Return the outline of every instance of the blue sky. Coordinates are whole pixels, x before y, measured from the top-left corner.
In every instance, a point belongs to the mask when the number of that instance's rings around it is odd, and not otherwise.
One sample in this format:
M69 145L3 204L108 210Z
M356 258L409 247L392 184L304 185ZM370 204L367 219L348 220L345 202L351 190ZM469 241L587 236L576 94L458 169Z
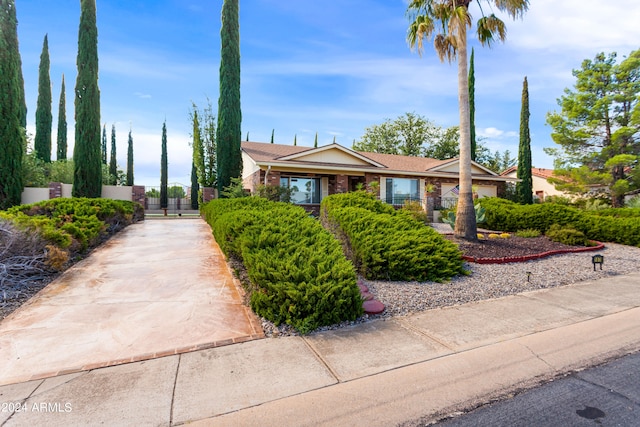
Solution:
M410 50L406 42L406 0L240 0L242 133L253 141L268 142L275 128L275 143L292 144L296 135L298 145L312 145L317 131L320 146L335 141L348 147L362 136L367 127L413 111L444 127L458 125L456 64L440 63L429 42L422 57ZM125 169L127 136L131 125L133 134L136 184L159 185L161 134L162 124L166 119L168 134L169 181L189 184L191 161L189 109L192 101L203 108L209 98L216 109L218 97L219 37L222 0L97 0L98 39L102 122L107 124L109 142L112 123L116 126L118 164ZM525 74L529 83L533 164L537 167L552 167L553 162L541 149L553 145L545 118L546 112L557 109L556 101L575 81L571 71L600 52L617 52L620 59L640 47L640 8L635 0L604 1L600 0L533 0L523 20L507 22L507 42L482 49L474 38L469 41L475 48L476 88L476 129L490 149L517 153L522 84ZM74 136L73 109L80 2L76 0L17 0L18 30L28 110L28 131L34 134L39 60L44 36L48 32L53 102L54 136L56 132L61 78L65 74L67 115L71 156ZM476 20L480 15L476 4L470 11Z

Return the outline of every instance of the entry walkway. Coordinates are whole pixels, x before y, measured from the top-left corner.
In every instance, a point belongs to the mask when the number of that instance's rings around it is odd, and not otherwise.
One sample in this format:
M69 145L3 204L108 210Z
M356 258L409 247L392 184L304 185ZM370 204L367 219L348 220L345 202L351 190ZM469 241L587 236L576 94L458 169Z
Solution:
M149 220L128 227L55 280L28 303L0 322L0 384L14 383L198 350L264 337L259 321L247 307L243 306L240 286L236 283L206 222L198 219Z

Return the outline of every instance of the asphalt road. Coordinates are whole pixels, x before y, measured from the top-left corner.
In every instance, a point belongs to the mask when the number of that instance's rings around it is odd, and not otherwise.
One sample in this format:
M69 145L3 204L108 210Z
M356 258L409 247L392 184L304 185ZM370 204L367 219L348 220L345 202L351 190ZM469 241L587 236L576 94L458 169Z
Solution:
M438 423L438 427L475 426L528 426L640 426L640 353L635 353L597 367L578 372L522 393L510 399L481 407L469 413Z

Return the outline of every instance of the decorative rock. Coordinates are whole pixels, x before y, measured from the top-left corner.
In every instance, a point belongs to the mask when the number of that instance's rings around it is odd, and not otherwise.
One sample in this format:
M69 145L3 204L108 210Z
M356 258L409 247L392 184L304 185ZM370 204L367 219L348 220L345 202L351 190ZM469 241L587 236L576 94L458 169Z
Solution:
M374 295L368 292L361 292L361 298L362 296L363 300L368 301L374 299Z
M369 290L367 286L360 282L358 282L358 286L362 294L363 293L368 292Z
M373 299L363 302L363 308L365 313L368 314L378 314L383 312L385 308L384 304L383 304L379 301L375 299Z

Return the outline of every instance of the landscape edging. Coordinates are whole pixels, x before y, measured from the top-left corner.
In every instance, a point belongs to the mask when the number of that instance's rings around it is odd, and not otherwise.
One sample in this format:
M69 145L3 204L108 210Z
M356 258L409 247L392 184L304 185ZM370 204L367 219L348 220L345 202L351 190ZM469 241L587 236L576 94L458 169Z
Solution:
M603 242L591 241L597 245L595 246L584 247L573 249L562 249L549 251L536 254L512 257L488 258L483 258L467 256L463 255L463 260L480 264L499 264L521 262L525 262L543 258L554 255L569 253L576 253L600 250L606 248Z

